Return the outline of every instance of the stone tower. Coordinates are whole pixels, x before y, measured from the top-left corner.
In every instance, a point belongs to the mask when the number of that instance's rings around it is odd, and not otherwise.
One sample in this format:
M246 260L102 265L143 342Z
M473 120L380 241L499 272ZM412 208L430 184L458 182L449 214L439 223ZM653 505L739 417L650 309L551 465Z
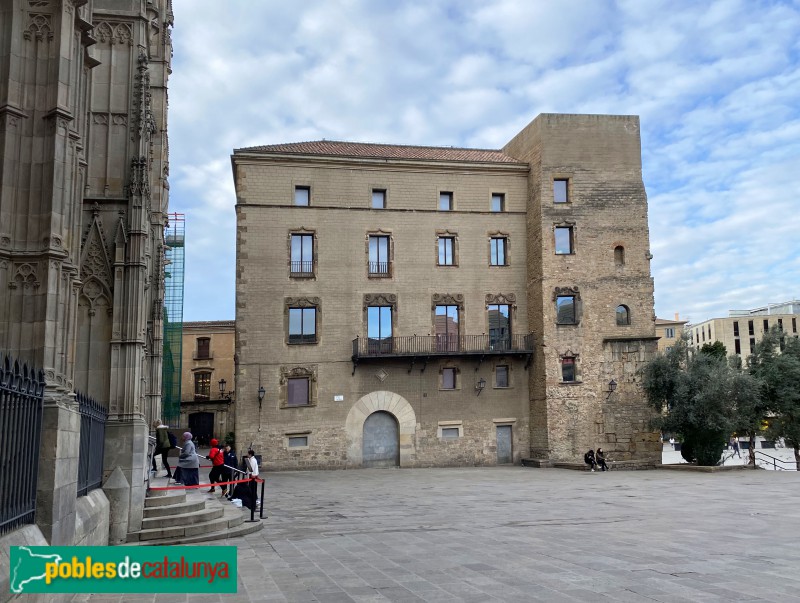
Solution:
M131 488L129 528L140 527L148 419L160 416L161 324L163 289L163 233L168 201L167 82L170 70L172 13L170 0L1 0L0 9L0 276L6 284L0 290L0 349L45 370L46 385L37 512L37 523L51 544L72 544L75 527L75 490L80 428L74 393L80 391L108 407L104 476L120 466Z

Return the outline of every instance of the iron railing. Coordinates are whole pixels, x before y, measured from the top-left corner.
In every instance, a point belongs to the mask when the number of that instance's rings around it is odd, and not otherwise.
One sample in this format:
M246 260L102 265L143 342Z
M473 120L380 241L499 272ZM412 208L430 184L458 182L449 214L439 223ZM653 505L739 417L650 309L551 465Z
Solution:
M754 449L750 450L750 454L754 456L756 464L761 467L768 468L771 466L772 470L780 470L797 471L797 465L795 461L787 461L767 454L759 450Z
M22 525L34 522L35 516L39 452L42 421L43 395L45 384L43 372L32 369L25 364L20 368L19 362L5 356L0 372L0 536Z
M388 275L390 270L390 262L374 262L370 261L368 268L370 275Z
M481 335L445 335L407 336L383 338L356 338L353 342L353 358L412 356L457 355L519 353L533 353L534 334L517 335L498 337L483 334Z
M102 485L105 430L107 411L103 406L90 397L78 392L77 396L81 421L78 484L77 496L83 496Z
M290 271L292 275L306 275L313 274L313 261L290 261Z

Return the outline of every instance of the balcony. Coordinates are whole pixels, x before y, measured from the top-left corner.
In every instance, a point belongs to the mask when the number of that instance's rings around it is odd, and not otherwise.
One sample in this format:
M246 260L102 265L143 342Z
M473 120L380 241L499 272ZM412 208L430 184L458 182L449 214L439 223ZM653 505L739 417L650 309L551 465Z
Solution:
M313 261L290 261L290 275L294 277L308 277L313 276Z
M386 277L390 276L390 262L374 262L370 261L368 264L368 270L369 276L378 277Z
M480 335L447 335L405 336L376 339L372 338L356 338L353 342L353 374L360 361L379 359L406 358L411 359L411 368L418 359L426 365L428 360L435 357L476 357L480 364L486 356L498 356L509 355L527 358L525 369L530 365L534 348L535 336L532 333L499 338L484 334Z

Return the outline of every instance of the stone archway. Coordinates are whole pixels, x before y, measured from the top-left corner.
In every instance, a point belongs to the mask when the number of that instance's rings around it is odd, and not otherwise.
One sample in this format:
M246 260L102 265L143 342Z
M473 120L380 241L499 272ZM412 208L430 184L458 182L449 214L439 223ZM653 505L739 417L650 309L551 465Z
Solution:
M389 391L375 391L364 396L354 403L347 416L345 428L348 440L347 458L349 466L361 467L363 458L362 454L364 421L374 412L383 411L390 413L396 418L399 426L400 467L413 466L416 458L415 443L416 415L410 403L400 395Z

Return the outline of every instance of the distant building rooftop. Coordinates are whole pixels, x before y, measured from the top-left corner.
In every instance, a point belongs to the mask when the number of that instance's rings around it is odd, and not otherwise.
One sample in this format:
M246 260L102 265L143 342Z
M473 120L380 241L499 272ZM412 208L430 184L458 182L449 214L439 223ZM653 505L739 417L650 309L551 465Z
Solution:
M748 310L729 310L729 317L733 317L757 315L793 314L800 314L800 300L795 299L790 301L779 303L771 304Z

